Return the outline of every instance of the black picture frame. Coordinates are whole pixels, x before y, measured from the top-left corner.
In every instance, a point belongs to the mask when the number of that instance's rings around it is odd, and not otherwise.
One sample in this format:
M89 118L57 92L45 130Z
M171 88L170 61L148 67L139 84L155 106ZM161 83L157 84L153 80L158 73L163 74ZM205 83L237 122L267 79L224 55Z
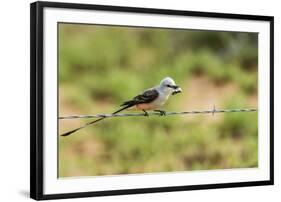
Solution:
M270 16L249 15L222 13L206 12L160 9L112 6L96 5L69 3L47 2L33 2L30 7L30 45L31 49L30 56L31 65L30 76L30 82L31 86L30 90L31 94L30 101L30 151L30 197L37 200L70 198L100 196L111 195L131 194L160 192L183 191L189 190L208 189L220 188L237 187L267 185L273 185L274 181L274 143L274 131L273 126L274 120L274 88L273 84L274 66L274 17ZM43 40L43 28L44 18L43 11L45 7L53 8L108 11L157 14L167 15L188 16L218 18L247 20L266 21L270 23L270 87L270 94L270 132L270 179L265 181L256 181L232 183L211 184L193 185L184 186L162 187L147 188L137 189L96 191L90 192L70 193L44 194L43 189L44 180L43 177L43 145L43 130L44 126L43 121L43 107L44 103L43 90Z

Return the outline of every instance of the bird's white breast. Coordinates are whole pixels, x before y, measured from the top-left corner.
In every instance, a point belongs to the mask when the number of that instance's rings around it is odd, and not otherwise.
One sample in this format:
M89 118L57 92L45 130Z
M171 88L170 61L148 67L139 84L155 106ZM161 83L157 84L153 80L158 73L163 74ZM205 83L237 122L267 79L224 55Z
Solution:
M157 107L160 107L165 104L165 103L168 99L169 98L169 94L163 93L164 92L159 92L159 94L158 98L153 101L152 104L153 104Z

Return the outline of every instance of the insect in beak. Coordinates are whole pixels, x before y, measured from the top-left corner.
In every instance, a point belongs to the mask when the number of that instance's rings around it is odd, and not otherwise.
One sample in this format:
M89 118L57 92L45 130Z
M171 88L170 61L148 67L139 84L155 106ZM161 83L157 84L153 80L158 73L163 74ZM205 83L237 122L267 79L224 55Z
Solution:
M176 87L172 89L174 89L172 93L172 95L174 95L182 92L182 89L178 86L173 86Z

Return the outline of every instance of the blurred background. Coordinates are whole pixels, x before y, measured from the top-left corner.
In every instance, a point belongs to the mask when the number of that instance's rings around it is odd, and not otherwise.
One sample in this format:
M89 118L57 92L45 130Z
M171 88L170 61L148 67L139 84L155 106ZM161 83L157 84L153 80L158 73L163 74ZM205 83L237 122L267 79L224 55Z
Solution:
M257 88L258 78L258 35L254 33L224 32L126 27L70 24L59 24L59 116L110 113L118 109L120 104L146 89L159 84L164 77L171 76L184 92L171 97L163 108L167 111L211 110L215 104L217 109L226 108L258 108L258 92ZM222 169L258 167L258 112L251 113L235 113L191 115L136 117L109 118L86 128L68 137L59 137L59 177L107 175L159 172ZM80 126L91 119L83 120L59 120L59 134Z

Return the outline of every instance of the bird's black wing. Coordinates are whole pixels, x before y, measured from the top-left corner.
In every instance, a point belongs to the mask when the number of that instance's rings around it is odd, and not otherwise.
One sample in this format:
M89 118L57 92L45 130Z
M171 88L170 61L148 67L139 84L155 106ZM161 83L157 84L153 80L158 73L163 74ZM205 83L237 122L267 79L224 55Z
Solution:
M129 105L132 106L138 104L145 103L149 103L153 101L159 96L159 92L155 89L149 89L147 90L141 94L136 96L131 100L125 102L120 106L125 106Z

